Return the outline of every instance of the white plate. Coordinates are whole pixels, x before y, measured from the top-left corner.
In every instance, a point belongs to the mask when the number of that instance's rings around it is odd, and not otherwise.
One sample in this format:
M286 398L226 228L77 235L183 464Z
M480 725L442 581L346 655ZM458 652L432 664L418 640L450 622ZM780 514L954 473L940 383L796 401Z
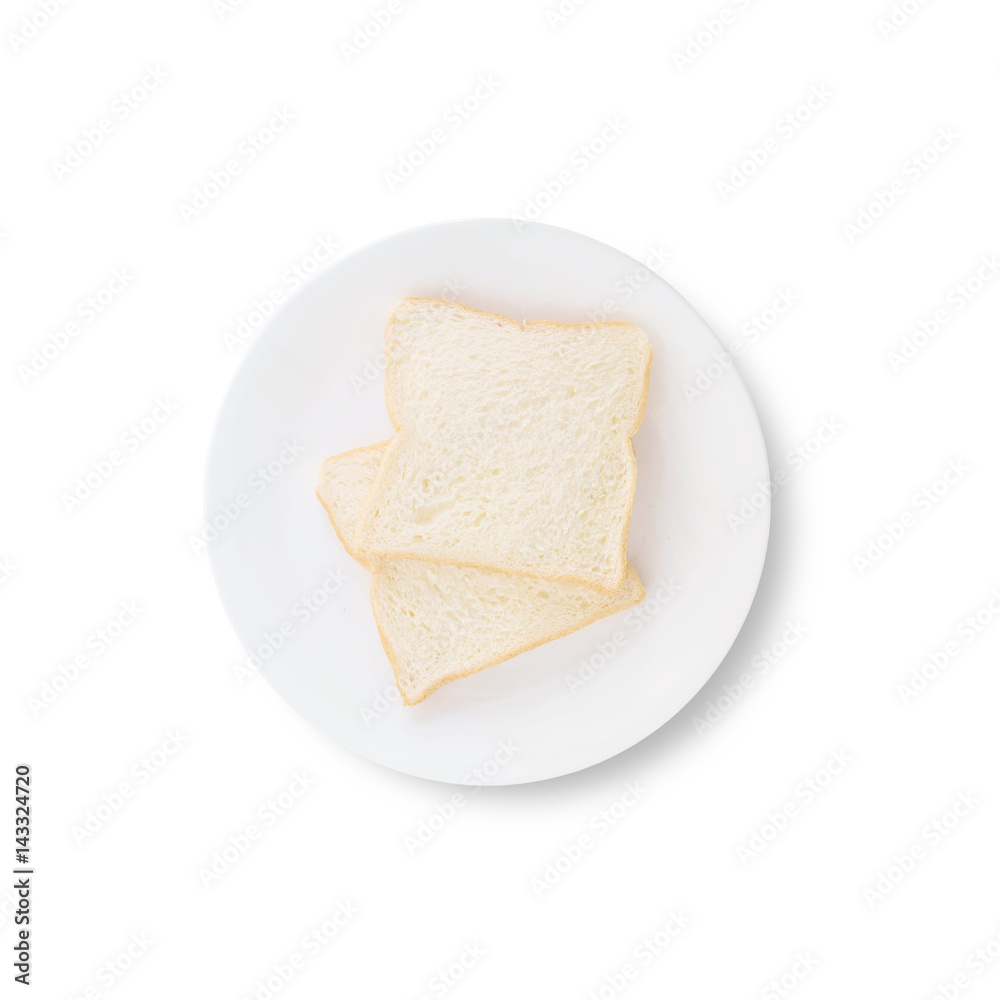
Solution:
M766 498L744 526L731 527L728 517L769 478L765 448L753 405L735 370L712 365L721 345L703 320L666 282L623 253L582 235L541 224L488 219L445 223L411 230L370 245L329 266L277 311L250 349L225 398L211 442L206 481L206 517L222 528L209 553L222 601L242 645L259 658L263 675L295 710L329 737L373 761L409 774L455 783L516 783L543 779L586 768L628 748L668 721L705 683L733 643L755 595L766 550L770 511ZM654 350L645 420L635 440L639 478L627 551L648 591L648 602L468 678L446 685L415 708L400 704L367 600L370 576L346 555L313 491L318 466L327 456L391 437L380 367L385 313L392 300L411 295L458 298L466 304L516 317L578 322L613 299L616 318L640 324ZM701 396L687 397L701 370Z

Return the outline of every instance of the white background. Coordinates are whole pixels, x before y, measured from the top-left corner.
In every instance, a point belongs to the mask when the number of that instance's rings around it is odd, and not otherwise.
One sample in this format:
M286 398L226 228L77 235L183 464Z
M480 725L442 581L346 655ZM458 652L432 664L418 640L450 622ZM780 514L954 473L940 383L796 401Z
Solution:
M1000 628L988 607L997 571L997 282L965 284L1000 247L997 174L998 8L985 0L929 0L892 31L890 0L817 4L779 0L715 3L589 0L560 21L529 0L490 5L432 0L405 2L362 52L343 49L376 8L366 3L184 1L158 5L78 0L45 21L41 3L3 5L0 69L5 145L0 165L3 468L0 603L5 639L2 765L11 820L13 764L33 765L33 978L38 997L386 997L631 996L996 996L999 989L1000 863L996 662ZM573 180L539 216L645 258L656 248L670 257L658 269L741 354L736 362L756 401L775 472L789 473L775 496L770 550L758 598L728 659L688 709L638 747L593 769L554 782L473 792L425 845L412 841L455 789L394 774L356 758L309 730L262 681L235 678L241 652L218 604L207 562L189 543L200 529L202 468L215 411L244 349L223 339L327 236L345 252L407 226L454 217L519 214L565 168ZM87 501L69 513L62 497L165 397L178 407ZM402 185L385 174L489 75L497 88ZM45 707L32 703L128 600L143 608L139 618ZM264 832L226 873L206 887L197 873L253 822ZM231 158L242 168L208 208L185 223L180 208ZM122 268L129 286L89 325L77 309ZM948 642L958 654L913 698L898 687ZM277 110L295 118L252 162L238 150ZM304 771L313 784L271 827L258 812ZM168 76L123 118L114 102L152 67ZM579 171L580 154L612 116L626 124L618 140ZM358 914L320 949L303 941L345 902ZM113 127L75 169L54 169L103 117ZM92 836L78 829L124 781L133 793ZM21 368L74 319L77 335L31 377ZM0 887L5 993L12 971L12 890ZM756 339L748 324L785 290L795 305ZM675 911L687 924L651 961L642 945ZM179 730L185 743L144 783L142 761ZM790 621L808 629L767 671L755 656L781 641ZM717 186L762 146L768 157L733 194ZM796 129L777 127L815 89L832 95ZM600 819L632 782L643 791L612 828ZM584 834L594 843L578 862L548 869ZM447 970L468 947L482 954L457 982ZM845 228L870 203L879 216L858 235ZM13 828L3 820L2 867L13 867ZM922 346L896 371L890 357L907 339ZM12 37L33 14L42 25L26 43ZM939 133L952 136L944 153L922 155ZM824 784L831 754L851 761ZM794 813L775 837L768 815ZM938 335L917 333L940 308ZM879 560L858 561L883 535ZM982 609L980 631L961 624Z

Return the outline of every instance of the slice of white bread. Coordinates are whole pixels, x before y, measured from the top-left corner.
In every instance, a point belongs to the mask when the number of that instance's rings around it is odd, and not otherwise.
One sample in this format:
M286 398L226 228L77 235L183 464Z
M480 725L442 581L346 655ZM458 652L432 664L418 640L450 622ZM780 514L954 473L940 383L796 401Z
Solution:
M642 329L627 323L564 324L545 321L524 323L443 300L408 298L393 305L386 328L386 399L390 418L399 433L392 439L352 539L356 550L369 556L413 558L583 584L614 594L621 590L626 568L626 543L636 480L635 457L630 438L639 428L645 404L652 349Z
M579 584L508 575L474 567L462 567L417 560L371 558L355 550L351 539L365 496L370 489L389 443L385 442L327 459L320 468L316 492L347 552L372 572L371 602L380 637L405 704L414 705L443 684L494 665L641 602L646 595L634 568L628 564L622 587L613 595Z

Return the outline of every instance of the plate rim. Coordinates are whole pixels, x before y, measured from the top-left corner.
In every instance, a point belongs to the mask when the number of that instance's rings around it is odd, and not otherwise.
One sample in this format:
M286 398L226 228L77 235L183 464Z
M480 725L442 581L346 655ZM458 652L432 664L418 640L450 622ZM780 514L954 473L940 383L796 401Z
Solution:
M643 268L689 309L722 352L730 355L715 330L685 296L653 268L621 249L585 233L548 223L503 216L469 216L418 224L369 240L325 264L289 295L263 323L231 373L212 420L204 461L202 487L202 515L205 522L211 523L211 473L219 444L220 426L244 376L265 344L272 329L283 320L285 313L315 287L323 276L354 258L405 236L480 224L496 224L554 231L617 253ZM769 549L772 514L772 498L769 494L757 515L766 514L758 559L753 573L754 585L746 608L725 644L722 656L683 702L651 729L610 754L599 751L584 763L542 774L505 780L502 772L488 784L498 786L528 784L557 779L593 768L638 746L673 720L709 682L728 655L744 627L757 598ZM305 717L262 670L259 674L288 707L308 726L339 747L368 762L414 778L460 787L468 787L477 783L431 776L395 763L389 763L340 740ZM734 361L730 371L751 414L765 471L770 477L770 459L758 412L748 388ZM217 548L209 543L207 553L216 593L232 632L243 651L248 652L230 611L229 600L220 584Z

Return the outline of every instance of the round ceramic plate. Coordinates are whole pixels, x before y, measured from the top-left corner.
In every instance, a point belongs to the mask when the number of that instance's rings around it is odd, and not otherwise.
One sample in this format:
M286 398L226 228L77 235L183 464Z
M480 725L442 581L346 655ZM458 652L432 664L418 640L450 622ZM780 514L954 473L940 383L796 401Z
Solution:
M770 509L757 484L769 480L765 448L752 401L735 371L716 362L721 345L706 324L674 289L635 259L585 236L546 225L485 218L409 230L366 247L330 265L279 309L252 345L224 401L210 446L205 495L206 517L215 532L209 552L221 600L247 654L247 669L257 669L295 710L330 738L373 761L409 774L448 782L505 784L540 780L586 768L628 748L664 724L696 694L724 657L741 627L756 591L766 551ZM648 591L645 603L440 689L414 708L400 703L369 605L369 575L346 554L314 494L317 469L324 458L393 436L384 401L383 327L389 305L405 295L449 298L516 318L577 322L608 317L637 323L654 346L647 408L634 444L639 472L627 552Z

